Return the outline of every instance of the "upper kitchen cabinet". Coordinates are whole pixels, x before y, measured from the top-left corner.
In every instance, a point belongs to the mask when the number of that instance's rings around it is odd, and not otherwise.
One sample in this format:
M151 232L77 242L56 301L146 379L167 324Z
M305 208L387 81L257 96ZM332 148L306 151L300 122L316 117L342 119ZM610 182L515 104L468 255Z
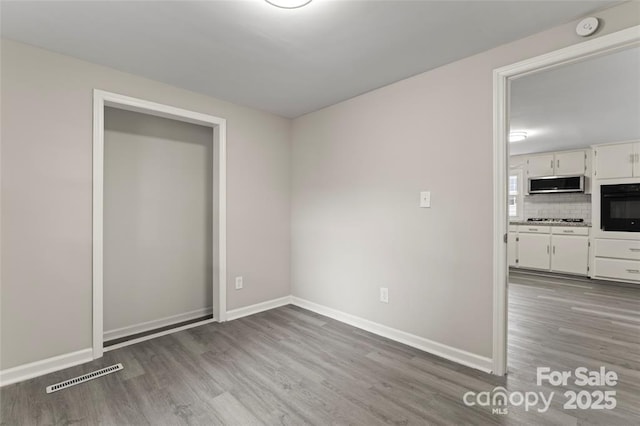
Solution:
M527 159L530 158L526 155L519 155L515 156L510 156L509 159L509 168L512 169L525 169L527 165Z
M586 174L587 166L587 152L582 150L581 151L563 152L557 152L555 155L555 175L560 176L577 175Z
M542 155L535 155L529 156L527 163L527 171L528 177L553 176L557 176L580 175L587 174L588 164L588 153L584 150L572 151L550 153L546 153Z
M594 177L597 179L610 179L621 178L640 177L640 142L628 142L624 143L619 143L593 146L594 166Z
M554 175L554 168L555 160L553 154L548 154L544 155L537 155L529 157L527 163L527 173L528 177L546 176L550 176Z

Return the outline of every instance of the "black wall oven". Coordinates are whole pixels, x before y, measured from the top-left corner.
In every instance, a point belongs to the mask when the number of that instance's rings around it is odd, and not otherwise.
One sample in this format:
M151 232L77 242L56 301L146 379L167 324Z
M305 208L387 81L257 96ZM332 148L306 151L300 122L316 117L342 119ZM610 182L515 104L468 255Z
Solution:
M640 232L640 183L635 184L601 185L601 230L606 231Z

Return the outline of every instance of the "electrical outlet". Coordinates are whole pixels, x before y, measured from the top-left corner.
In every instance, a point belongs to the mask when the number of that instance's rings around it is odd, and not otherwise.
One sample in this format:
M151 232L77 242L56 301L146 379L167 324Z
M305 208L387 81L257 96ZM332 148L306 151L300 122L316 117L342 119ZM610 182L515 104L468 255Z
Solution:
M380 302L385 303L389 303L388 290L388 288L380 288Z
M235 278L235 289L238 290L242 289L243 287L243 277L241 276Z

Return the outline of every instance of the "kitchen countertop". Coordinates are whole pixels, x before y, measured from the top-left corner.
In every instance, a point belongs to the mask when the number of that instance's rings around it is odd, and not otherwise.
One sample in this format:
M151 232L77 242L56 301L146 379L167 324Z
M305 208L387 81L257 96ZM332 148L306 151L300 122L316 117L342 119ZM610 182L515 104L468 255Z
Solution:
M577 227L590 227L592 226L590 222L548 222L542 221L538 222L528 221L510 221L509 224L512 225L521 225L544 226L554 226Z

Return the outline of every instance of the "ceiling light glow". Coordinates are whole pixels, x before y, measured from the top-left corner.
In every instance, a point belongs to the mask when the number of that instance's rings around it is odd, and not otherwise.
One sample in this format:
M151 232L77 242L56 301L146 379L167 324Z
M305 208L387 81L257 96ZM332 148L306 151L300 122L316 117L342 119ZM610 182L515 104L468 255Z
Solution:
M264 0L268 3L272 5L280 8L289 9L294 9L302 7L310 3L313 0Z
M525 140L528 136L526 131L514 131L509 133L509 142L517 142Z

